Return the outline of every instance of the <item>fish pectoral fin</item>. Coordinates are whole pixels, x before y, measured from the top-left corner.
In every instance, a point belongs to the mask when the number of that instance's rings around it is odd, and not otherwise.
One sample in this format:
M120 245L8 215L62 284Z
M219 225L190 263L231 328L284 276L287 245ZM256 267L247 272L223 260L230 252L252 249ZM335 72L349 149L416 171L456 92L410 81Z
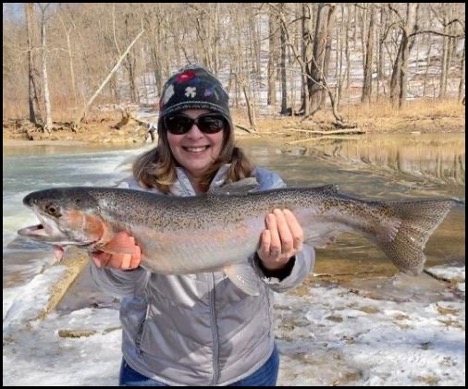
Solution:
M65 250L64 249L63 247L58 245L54 245L53 247L54 251L54 256L56 260L60 262L63 259Z
M235 264L224 268L223 270L227 277L239 288L247 294L253 296L259 296L258 283L258 278L257 274L253 268L250 264L246 263L247 264Z
M100 250L107 253L112 254L128 254L132 255L135 254L135 243L131 241L126 233L117 233L106 243L95 247Z

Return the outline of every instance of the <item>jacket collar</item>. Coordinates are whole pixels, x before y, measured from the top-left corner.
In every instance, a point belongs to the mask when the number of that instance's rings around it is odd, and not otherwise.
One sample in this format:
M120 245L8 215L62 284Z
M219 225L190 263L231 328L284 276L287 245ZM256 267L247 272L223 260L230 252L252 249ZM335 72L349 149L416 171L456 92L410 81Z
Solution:
M197 195L186 173L185 169L177 166L176 171L177 178L170 190L170 193L176 196L192 196ZM225 164L219 168L217 172L210 185L210 188L218 188L223 185L227 177L227 173L230 166L230 164Z

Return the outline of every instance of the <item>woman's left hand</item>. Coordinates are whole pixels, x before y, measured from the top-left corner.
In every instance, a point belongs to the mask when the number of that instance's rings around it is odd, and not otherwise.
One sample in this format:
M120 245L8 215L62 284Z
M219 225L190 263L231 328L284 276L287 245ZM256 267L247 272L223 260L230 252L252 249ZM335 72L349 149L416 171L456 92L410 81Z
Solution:
M260 240L260 245L257 253L264 267L269 270L278 270L284 267L289 260L301 250L304 238L303 230L293 213L287 209L282 210L276 209L266 217L266 229L262 232Z

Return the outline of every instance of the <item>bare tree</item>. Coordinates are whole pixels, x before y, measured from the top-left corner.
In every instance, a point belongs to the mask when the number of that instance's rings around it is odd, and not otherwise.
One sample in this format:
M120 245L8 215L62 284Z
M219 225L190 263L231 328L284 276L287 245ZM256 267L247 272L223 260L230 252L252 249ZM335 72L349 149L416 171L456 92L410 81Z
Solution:
M43 131L49 133L51 130L53 125L50 96L49 87L48 75L47 68L47 44L46 25L49 18L46 14L47 10L52 3L37 3L41 12L40 24L41 30L41 48L42 70L42 75L43 93L45 112L45 121L43 125Z
M35 25L34 21L35 17L34 3L25 3L24 8L25 8L27 25L27 39L28 61L28 95L29 117L30 122L36 125L38 124L40 115L39 110L38 87L38 82L37 80L38 72L35 65L34 57L34 43L36 40Z
M241 85L244 95L246 103L248 117L250 126L250 130L255 131L256 131L256 125L255 110L254 105L250 96L252 94L247 91L247 90L245 82L241 81Z
M317 9L313 49L313 56L309 64L310 68L308 76L309 106L311 114L322 108L321 107L327 92L326 87L326 78L328 70L330 51L331 32L333 28L334 20L334 13L337 6L333 3L319 3Z
M114 43L118 53L118 55L123 55L120 46L121 44L128 45L135 33L135 29L141 29L139 25L140 20L134 6L130 6L127 4L117 4L118 8L116 11L116 4L112 3L112 15L113 37ZM139 102L139 95L136 84L136 57L132 51L128 51L124 57L123 66L126 70L129 89L129 96L131 102ZM115 26L118 24L123 26L123 31Z
M376 58L377 64L377 76L376 85L377 83L376 91L377 99L380 99L381 95L386 93L385 85L385 81L387 77L385 71L385 33L387 17L387 13L385 7L380 7L379 11L379 16L378 20L379 28L376 29L377 39L377 46L376 44L377 52ZM383 90L381 94L381 86Z
M462 102L464 106L465 104L465 94L464 90L465 84L465 62L466 64L465 58L466 48L465 50L465 45L463 45L463 53L461 57L461 74L458 89L458 100Z
M220 3L214 3L201 4L196 3L187 3L192 13L192 17L194 21L196 36L197 57L196 61L202 63L209 68L216 74L219 72L219 60L220 30ZM190 28L190 23L187 23L186 28Z
M268 83L267 98L267 105L274 105L277 103L276 76L276 66L278 62L279 43L278 40L279 36L278 31L278 19L276 14L271 7L268 13L269 35L268 41L269 43L268 59L267 74Z
M284 21L284 13L285 3L279 3L279 12L283 19L280 25L280 60L281 82L281 114L288 114L287 99L287 89L286 66L286 53L287 49L286 44L286 37L287 33L286 28L286 24Z
M121 64L125 57L133 46L141 36L145 32L142 30L134 39L120 57L114 66L99 87L85 105L83 109L80 113L76 120L74 121L73 128L76 130L83 119L84 118L89 107L110 79Z
M301 74L302 78L301 91L301 106L299 111L306 116L310 114L309 95L307 76L308 72L306 66L309 57L310 59L312 55L312 34L313 28L312 9L310 4L302 3L301 28L302 39L301 40Z
M396 15L398 28L400 33L400 40L397 55L394 62L390 85L390 98L393 104L397 104L401 108L406 104L407 96L408 74L408 65L410 52L414 42L414 34L418 29L417 20L419 5L419 3L404 3L405 10L404 15L401 10L394 6L392 2L387 5L391 11Z
M123 60L121 69L115 72L99 94L99 102L119 103L124 99L139 100L139 88L144 82L146 98L150 96L150 86L156 84L155 90L161 90L163 80L184 62L199 62L210 68L222 78L226 75L234 106L245 106L246 95L240 82L244 81L247 94L256 110L262 88L268 85L268 104L278 104L274 99L282 93L281 111L289 115L300 100L300 110L310 115L330 104L337 119L338 104L345 96L370 101L387 97L387 78L395 105L403 104L409 94L419 98L428 94L435 98L464 94L464 5L439 3L351 3L250 3L246 4L162 3L115 4L115 14L110 3L70 3L58 5L41 3L44 22L41 26L40 7L34 2L37 21L26 14L23 25L11 4L4 4L4 112L27 114L33 120L45 120L46 104L49 115L68 114L78 98L85 104L109 73L109 69L143 26L146 33L131 52ZM416 59L408 57L418 48L416 67L409 66Z
M351 49L349 36L349 32L353 31L352 27L352 17L354 17L356 11L356 7L353 7L353 15L347 8L342 8L342 14L345 19L343 31L342 36L342 40L344 41L344 53L345 61L340 62L344 68L344 73L343 77L346 91L348 95L351 87L351 58ZM339 90L339 97L343 93ZM343 47L341 47L341 52L343 49ZM356 31L356 29L353 30Z
M458 24L454 16L454 8L455 4L444 4L444 7L440 7L435 15L443 27L442 46L442 53L440 79L439 98L445 98L447 94L448 82L449 75L452 63L454 59L454 54L456 50L456 37Z
M370 103L372 94L372 81L373 67L374 47L375 23L374 18L375 10L371 3L367 9L369 16L369 23L367 31L367 37L366 41L364 55L365 53L364 74L363 85L361 98L361 102L366 103Z
M76 26L74 20L70 18L66 20L65 19L61 12L57 13L66 38L66 43L68 59L69 63L70 79L73 101L76 102L77 97L76 92L76 86L74 65L73 52L73 46L72 41L71 32L75 30Z
M165 50L165 46L172 38L169 34L169 24L170 26L169 16L171 12L170 5L166 4L154 3L152 4L144 3L144 15L143 17L145 29L146 45L150 61L147 65L150 71L153 73L157 94L161 94L164 81L164 70L168 68L169 59ZM174 36L174 42L178 42L174 46L174 53L178 58L180 54L179 45L179 39Z

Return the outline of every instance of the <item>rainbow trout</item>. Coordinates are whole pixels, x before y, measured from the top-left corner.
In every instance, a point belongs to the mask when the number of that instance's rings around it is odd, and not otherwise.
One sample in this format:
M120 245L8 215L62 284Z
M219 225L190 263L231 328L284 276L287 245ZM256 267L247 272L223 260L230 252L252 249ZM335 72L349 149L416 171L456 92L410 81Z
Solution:
M449 199L431 199L380 201L359 199L339 191L334 185L315 188L287 188L259 192L227 193L211 193L190 197L174 197L136 190L116 188L82 187L54 188L32 192L24 198L23 203L35 212L41 224L24 228L17 232L21 236L53 245L59 248L71 245L111 252L119 251L107 244L117 232L127 231L134 237L142 252L141 266L150 271L165 274L185 274L202 272L223 271L233 282L247 293L256 294L255 271L247 259L257 250L261 232L265 227L265 216L275 208L291 210L296 216L304 231L306 243L317 248L325 246L333 242L340 233L349 232L362 235L378 246L401 272L417 276L422 270L426 259L423 250L429 237L443 220L456 201Z

